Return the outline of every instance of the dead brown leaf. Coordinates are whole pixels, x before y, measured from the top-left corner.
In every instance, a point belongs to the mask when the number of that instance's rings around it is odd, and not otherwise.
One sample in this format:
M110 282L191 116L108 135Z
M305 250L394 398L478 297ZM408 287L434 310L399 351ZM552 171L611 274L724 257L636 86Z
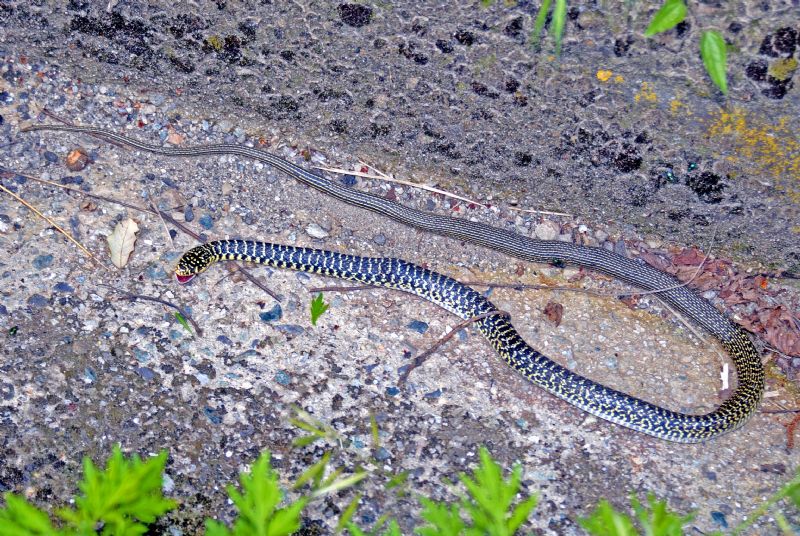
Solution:
M112 263L119 268L123 268L127 263L131 254L134 250L136 239L136 234L139 228L134 220L129 218L117 224L113 232L107 237Z

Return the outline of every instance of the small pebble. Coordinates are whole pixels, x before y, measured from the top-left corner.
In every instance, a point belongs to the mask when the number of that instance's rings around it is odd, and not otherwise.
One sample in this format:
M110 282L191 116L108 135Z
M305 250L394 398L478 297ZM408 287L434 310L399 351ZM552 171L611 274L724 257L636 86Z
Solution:
M147 367L137 367L135 370L137 374L139 374L144 380L149 381L153 379L155 375L154 371Z
M265 322L270 322L282 319L282 309L280 304L275 304L273 308L268 311L266 311L259 313L260 319Z
M222 418L215 409L209 407L205 407L203 411L205 415L211 423L216 425L221 424Z
M42 308L48 305L48 301L45 297L40 294L36 293L29 297L27 301L28 306L38 309L38 308Z
M427 330L429 326L426 322L421 321L417 320L413 320L406 326L409 328L423 335Z
M322 228L322 227L315 223L311 223L305 229L307 234L313 238L322 239L328 237L329 233Z
M194 219L194 214L193 209L191 204L187 204L184 209L184 218L185 222L192 222Z
M226 345L231 345L233 344L231 340L231 339L224 335L219 335L216 340Z
M285 334L290 335L300 335L304 333L304 327L294 324L283 324L281 325L276 325L275 328L279 331Z
M442 393L441 389L435 389L437 390L427 393L426 392L423 396L428 399L436 399L440 398Z
M284 386L289 385L291 381L290 375L286 372L280 369L275 376L275 381L280 384Z
M534 229L534 233L537 238L544 240L554 240L558 235L560 230L560 226L556 223L551 221L546 221L536 225Z
M728 528L728 524L724 513L719 511L712 511L711 516L714 522L726 530Z
M15 391L13 384L9 383L0 383L0 397L4 400L10 400L14 397Z
M146 268L145 273L148 277L155 280L162 279L168 277L166 273L160 265L151 265Z
M341 181L345 186L351 187L355 185L357 181L356 177L354 175L346 174L342 176Z
M387 387L386 390L386 394L390 396L395 396L400 393L400 391L397 387L391 386L393 387Z
M391 458L391 455L388 450L383 447L379 447L376 452L375 454L375 458L379 461L383 461L387 460Z
M34 258L33 263L34 268L40 270L51 266L54 259L53 255L49 254L39 255Z
M387 240L385 235L381 234L378 234L373 237L373 241L378 245L381 246L385 244Z
M70 293L74 292L74 288L72 286L65 282L59 282L54 286L54 290L65 293Z
M58 157L56 153L54 153L51 151L44 151L43 155L46 161L50 163L55 163L58 161Z
M210 230L213 226L213 221L209 214L204 214L199 218L199 222L202 227L207 230Z

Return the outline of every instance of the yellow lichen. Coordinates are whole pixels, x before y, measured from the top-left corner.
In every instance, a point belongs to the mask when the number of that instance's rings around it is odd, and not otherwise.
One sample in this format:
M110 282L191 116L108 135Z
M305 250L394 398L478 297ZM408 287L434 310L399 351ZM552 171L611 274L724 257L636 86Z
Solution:
M222 49L223 45L222 41L218 36L214 35L207 38L207 43L213 48L217 51L219 51Z
M619 84L624 82L624 77L621 75L616 75L614 78L614 82Z
M682 102L676 98L674 98L669 101L669 106L670 112L674 114L678 113L681 109L686 107L686 105Z
M602 69L597 71L596 76L601 82L607 82L611 77L613 73L609 70L602 70Z
M651 86L648 82L642 82L640 90L635 94L634 98L635 102L639 102L643 101L647 102L656 103L658 100L657 94L656 94Z
M741 166L744 171L756 177L761 177L785 192L793 202L800 202L800 140L800 135L796 126L798 121L796 117L780 117L773 123L762 116L749 113L735 107L732 111L722 111L714 115L706 133L715 143L724 144L730 149L729 161Z
M777 60L770 65L768 71L769 75L778 80L783 81L791 77L793 73L798 67L798 60L790 56L790 58L784 58Z

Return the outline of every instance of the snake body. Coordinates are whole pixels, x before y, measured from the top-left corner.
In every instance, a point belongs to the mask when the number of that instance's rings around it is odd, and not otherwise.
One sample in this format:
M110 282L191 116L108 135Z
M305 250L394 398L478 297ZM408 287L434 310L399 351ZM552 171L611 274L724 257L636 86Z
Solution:
M152 153L175 157L192 157L218 155L237 155L265 163L330 196L352 205L362 207L412 227L487 247L527 261L567 263L606 274L647 291L656 291L660 298L720 340L731 356L737 371L738 385L730 397L715 410L705 415L691 415L673 412L596 383L570 372L528 346L508 322L494 315L479 322L480 329L506 361L535 383L576 406L600 417L647 434L677 442L699 442L728 432L741 426L758 407L764 388L764 370L757 350L746 333L708 302L671 276L653 267L599 248L557 241L537 240L485 224L426 212L402 205L372 194L355 190L308 171L282 158L258 149L234 144L218 144L193 147L164 147L146 143L100 128L59 125L32 125L21 130L56 130L88 134L100 139ZM188 263L198 255L210 262L220 259L249 260L315 272L410 291L444 307L463 317L483 308L490 312L494 306L474 291L444 276L399 260L362 258L321 251L240 241L223 241L191 250L182 260Z

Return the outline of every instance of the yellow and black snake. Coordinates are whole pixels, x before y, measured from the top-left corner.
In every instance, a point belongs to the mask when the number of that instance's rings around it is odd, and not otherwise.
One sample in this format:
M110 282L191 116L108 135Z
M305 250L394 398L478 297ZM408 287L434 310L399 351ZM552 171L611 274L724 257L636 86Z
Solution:
M365 208L415 228L473 243L532 262L555 262L576 265L606 274L648 291L657 291L658 296L720 340L730 354L737 369L738 385L732 394L719 408L705 415L689 415L671 411L596 383L567 370L527 345L506 319L493 314L478 321L477 326L507 362L536 384L585 411L629 428L667 440L689 443L701 441L724 434L741 426L757 408L764 389L764 370L758 352L745 332L709 303L671 276L653 267L599 248L556 241L539 240L477 222L434 214L407 207L375 195L355 190L324 178L272 154L247 146L220 144L183 148L152 145L99 128L58 125L31 125L21 131L58 130L88 134L107 141L166 156L191 157L214 155L238 155L258 160L285 172L294 178L346 203ZM397 259L364 258L325 251L234 240L208 243L188 251L179 263L177 275L186 280L220 259L237 259L314 272L412 292L467 319L497 309L476 291L450 278Z

